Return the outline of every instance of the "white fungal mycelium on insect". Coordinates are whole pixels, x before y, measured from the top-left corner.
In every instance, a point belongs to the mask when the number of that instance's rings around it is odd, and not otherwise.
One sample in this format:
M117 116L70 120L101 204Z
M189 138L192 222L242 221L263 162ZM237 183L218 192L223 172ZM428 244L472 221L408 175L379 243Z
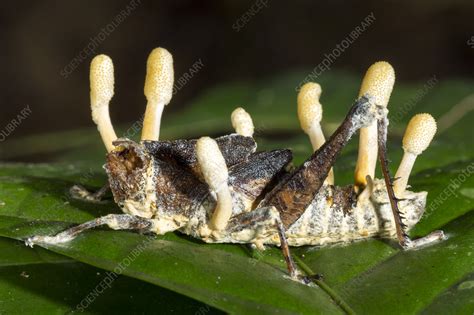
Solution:
M396 234L394 221L384 182L380 180L375 180L373 192L369 199L359 202L356 207L344 210L328 200L332 190L330 185L324 186L301 217L287 229L286 234L290 246L321 245L354 241L374 237L394 238ZM209 218L213 203L206 200L195 212L193 216L186 222L180 221L183 225L179 231L210 243L258 243L279 245L279 240L275 226L272 222L279 220L279 212L274 208L261 208L252 211L259 211L266 214L260 217L264 219L238 232L211 234ZM419 221L425 209L427 192L416 193L407 191L404 201L400 201L400 209L406 220L407 227L411 228ZM241 214L237 210L233 215Z

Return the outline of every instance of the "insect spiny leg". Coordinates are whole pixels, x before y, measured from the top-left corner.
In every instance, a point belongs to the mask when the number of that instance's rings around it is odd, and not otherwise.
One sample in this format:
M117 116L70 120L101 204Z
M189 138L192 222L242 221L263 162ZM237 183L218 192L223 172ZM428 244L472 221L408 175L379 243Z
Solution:
M378 128L378 148L382 171L384 178L394 218L397 236L400 246L404 249L410 249L428 245L435 242L446 239L446 237L443 231L435 231L424 237L414 240L410 239L406 232L408 226L402 221L405 219L402 215L400 211L398 202L402 199L396 198L393 186L391 184L391 178L388 166L388 162L386 157L387 153L386 144L387 118L385 117L378 120L377 126Z
M287 240L285 234L285 229L282 223L278 221L277 225L277 228L280 241L280 245L282 252L283 255L286 262L289 273L291 278L296 279L298 278L298 272L295 264L290 252Z
M403 248L407 247L407 246L410 241L405 231L406 227L402 221L402 217L399 209L398 202L393 189L392 180L388 167L386 140L387 118L386 117L379 119L377 124L378 130L378 145L379 157L381 165L382 171L386 186L394 218L396 229L397 237L400 244Z

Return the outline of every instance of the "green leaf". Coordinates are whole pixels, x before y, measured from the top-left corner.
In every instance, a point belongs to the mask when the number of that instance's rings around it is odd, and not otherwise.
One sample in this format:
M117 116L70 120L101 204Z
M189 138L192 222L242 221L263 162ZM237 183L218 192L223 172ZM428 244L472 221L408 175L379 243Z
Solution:
M66 246L46 247L53 251L101 268L114 271L122 264L126 265L123 274L168 288L206 302L212 305L230 312L240 313L258 309L263 313L311 312L318 309L324 313L336 314L340 312L323 290L317 287L309 287L290 280L285 276L285 270L282 264L275 266L255 261L245 255L225 251L214 246L204 246L189 240L179 239L173 234L151 239L141 235L125 232L95 231L78 238ZM68 224L43 221L31 221L23 219L1 216L0 235L23 239L33 233L52 233L64 229ZM134 250L143 247L139 254L132 254Z
M83 314L112 313L152 313L158 310L162 312L193 313L205 310L211 313L218 313L218 311L196 301L182 296L165 289L125 276L114 277L112 282L104 281L107 277L106 271L72 260L64 256L54 254L38 247L32 249L26 248L22 242L0 238L0 309L2 314L63 314L73 311L79 311L84 310Z
M411 232L412 237L422 236L436 229L444 229L450 237L447 241L420 250L404 252L392 241L373 239L344 246L292 248L301 269L308 273L322 273L326 278L316 287L308 287L287 279L283 259L277 248L269 248L265 252L253 251L238 245L208 245L174 233L152 238L125 231L93 230L62 246L49 246L48 250L105 270L113 270L122 262L126 261L137 247L145 241L147 246L123 271L124 275L174 291L231 313L341 313L353 310L358 313L411 314L415 313L440 314L452 313L471 314L474 310L473 292L474 256L474 155L471 124L474 114L467 112L435 138L434 142L417 160L410 183L414 191L428 191L428 206L424 217ZM11 159L24 159L41 154L56 164L4 164L0 166L0 236L21 239L34 234L53 234L69 226L109 213L121 212L110 198L101 204L90 204L69 198L68 189L76 182L97 190L106 180L102 168L105 153L95 129L91 128L59 134L35 136L9 142L9 149L1 154ZM296 163L302 162L311 152L309 141L299 129L296 113L294 88L307 73L294 73L261 83L238 83L218 87L206 92L185 110L166 116L163 133L164 138L196 137L205 134L218 135L231 131L229 116L235 104L243 105L253 116L256 126L256 138L261 150L285 147L293 148ZM389 138L389 155L392 161L391 170L395 171L403 153L401 143L404 127L414 113L430 112L438 119L473 92L472 82L452 80L439 82L414 103L424 84L397 85L389 105L391 122ZM360 78L331 71L322 77L324 114L323 127L328 134L334 131L357 94ZM336 183L342 185L351 184L357 155L357 140L353 139L335 165ZM119 134L131 134L130 125L120 127ZM183 297L183 304L194 303Z

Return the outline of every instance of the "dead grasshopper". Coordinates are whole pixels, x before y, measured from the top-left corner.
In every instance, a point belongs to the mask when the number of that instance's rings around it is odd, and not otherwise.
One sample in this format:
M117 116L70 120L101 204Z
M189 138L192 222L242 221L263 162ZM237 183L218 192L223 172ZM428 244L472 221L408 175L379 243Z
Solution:
M25 241L31 246L36 243L56 244L70 241L83 231L102 225L118 230L132 229L159 234L178 231L209 243L232 243L253 244L260 248L267 244L281 246L291 278L299 278L298 273L289 251L289 246L318 245L352 241L373 237L397 238L402 249L416 248L445 238L443 231L436 231L420 239L412 240L405 233L420 220L425 208L427 193L406 191L408 178L417 155L427 148L436 131L436 123L429 114L417 114L410 122L403 140L405 154L396 176L397 182L390 176L386 158L387 104L396 78L393 69L387 62L377 62L368 69L358 97L340 126L326 142L321 129L322 108L319 99L322 90L317 83L305 83L298 95L298 115L303 129L309 136L315 152L300 166L292 170L288 167L292 159L292 152L286 149L256 153L256 143L252 137L254 129L251 117L241 107L232 112L231 121L237 133L213 139L205 136L197 140L183 140L165 141L158 140L162 111L171 99L173 88L173 60L171 54L163 48L157 48L149 55L144 91L148 102L140 142L117 138L110 120L108 105L114 93L113 63L106 55L96 56L92 61L90 74L92 115L108 152L105 168L109 178L107 186L93 195L78 185L72 188L71 193L91 201L99 200L110 186L115 201L125 214L110 214L68 229L54 236L33 236ZM354 185L335 187L332 168L340 152L355 132L360 129L360 145ZM384 180L374 178L377 155L380 159Z

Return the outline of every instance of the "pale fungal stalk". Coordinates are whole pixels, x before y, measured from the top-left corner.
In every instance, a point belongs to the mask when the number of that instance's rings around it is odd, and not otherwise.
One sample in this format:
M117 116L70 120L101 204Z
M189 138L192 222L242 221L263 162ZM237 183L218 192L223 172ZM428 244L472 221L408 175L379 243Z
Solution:
M301 127L305 133L309 136L313 151L318 150L325 142L325 138L320 123L322 119L323 110L319 100L322 90L319 84L311 82L309 82L301 87L297 97L297 103L298 107L297 111ZM325 181L327 184L334 185L334 177L333 168L331 168Z
M173 60L172 56L165 48L155 48L150 54L147 61L147 70L144 88L144 93L147 99L147 105L143 125L141 140L151 140L155 141L159 140L161 118L164 108L171 100L173 92L174 77Z
M109 104L114 94L114 69L112 61L107 55L99 55L94 57L90 66L90 97L92 116L93 120L97 126L104 144L108 152L114 149L112 142L117 139L116 135L111 122L109 112Z
M232 125L235 130L237 134L248 137L253 137L254 131L254 125L251 117L243 108L239 107L234 110L231 115L231 119Z
M367 71L363 80L359 93L359 97L366 95L373 97L376 105L387 107L395 80L395 74L394 70L390 64L383 61L372 64ZM375 120L370 126L361 128L360 133L358 158L355 173L355 184L359 187L364 187L367 185L366 178L367 175L374 179L378 153L378 136L377 123Z
M433 138L436 132L437 128L436 122L430 114L416 114L410 121L406 129L403 140L403 144L404 154L401 162L395 176L396 180L394 184L394 192L398 196L404 193L406 189L409 177L416 159L424 150L426 150Z
M215 140L208 137L201 137L196 144L196 149L197 159L203 176L211 191L216 194L216 200L217 204L212 215L210 225L213 230L224 230L232 214L232 198L228 183L228 171L225 160Z

